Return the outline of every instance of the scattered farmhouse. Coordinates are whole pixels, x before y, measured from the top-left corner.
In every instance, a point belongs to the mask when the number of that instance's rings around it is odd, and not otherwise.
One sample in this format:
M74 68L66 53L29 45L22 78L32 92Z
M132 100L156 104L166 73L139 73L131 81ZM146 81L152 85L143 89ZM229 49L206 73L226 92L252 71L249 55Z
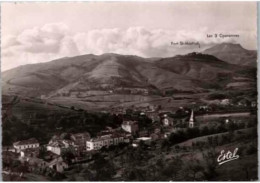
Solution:
M225 105L229 105L230 104L230 100L228 99L222 99L220 102L220 104Z

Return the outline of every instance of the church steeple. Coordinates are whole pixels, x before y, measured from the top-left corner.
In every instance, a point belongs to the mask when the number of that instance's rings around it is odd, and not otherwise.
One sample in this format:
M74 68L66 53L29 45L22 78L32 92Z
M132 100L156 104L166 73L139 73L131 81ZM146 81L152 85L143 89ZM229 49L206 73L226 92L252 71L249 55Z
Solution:
M192 109L191 114L189 121L189 128L193 128L194 126L194 113Z

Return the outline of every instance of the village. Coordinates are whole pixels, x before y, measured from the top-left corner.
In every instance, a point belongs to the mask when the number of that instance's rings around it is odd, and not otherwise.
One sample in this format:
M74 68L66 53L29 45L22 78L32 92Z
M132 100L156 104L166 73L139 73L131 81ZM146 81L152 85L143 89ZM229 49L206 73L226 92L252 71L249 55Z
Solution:
M71 165L85 163L92 160L95 154L115 146L124 145L131 146L136 149L140 144L144 144L148 146L153 142L171 138L176 133L189 130L194 128L199 129L208 125L210 121L210 115L215 115L217 110L213 111L208 105L203 105L195 108L180 107L174 114L168 111L165 111L157 107L136 108L141 118L149 119L149 125L139 121L126 119L116 128L107 127L107 129L99 132L95 136L91 136L89 132L73 133L66 133L60 131L49 140L48 144L42 144L35 138L13 142L13 146L3 147L3 163L4 161L3 174L6 176L16 176L22 178L26 172L32 172L38 174L42 174L38 172L49 172L49 175L54 175L62 173L71 167ZM256 109L256 104L253 100L252 102L236 103L237 109L231 112L215 117L224 126L233 123L242 124L237 120L232 119L234 114L235 118L237 113L245 111L246 116ZM134 113L133 109L119 110L112 109L115 115L119 115L126 114L131 115ZM13 169L7 166L13 161L19 161L23 168L14 171ZM229 104L227 100L223 100L221 105L225 106ZM209 117L205 122L204 116Z
M139 130L139 126L137 121L124 121L120 127L116 129L111 129L104 131L100 132L97 137L92 138L88 132L82 133L72 134L62 133L62 134L53 136L50 140L48 144L40 145L37 139L33 138L16 142L13 143L13 147L8 147L3 149L4 153L8 154L8 152L18 155L18 160L24 163L27 162L31 170L35 169L36 164L38 168L49 168L58 172L62 172L70 165L60 156L66 153L71 153L74 158L69 160L73 162L79 161L82 154L92 154L102 149L113 145L115 146L121 143L131 143L133 147L137 147L139 142L142 141L149 144L153 140L160 138L167 138L171 130L177 130L173 126L173 122L164 114L161 118L161 124L157 125L153 127L154 132L150 134L147 130ZM193 111L192 113L188 125L191 129L194 125ZM40 155L42 149L46 149L46 153L44 155ZM163 128L167 129L165 133L161 133ZM5 172L9 172L6 169Z

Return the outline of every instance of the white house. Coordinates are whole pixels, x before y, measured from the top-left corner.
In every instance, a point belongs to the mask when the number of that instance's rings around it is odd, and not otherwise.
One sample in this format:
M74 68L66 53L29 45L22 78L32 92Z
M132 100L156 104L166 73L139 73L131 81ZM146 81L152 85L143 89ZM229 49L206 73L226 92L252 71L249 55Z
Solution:
M167 114L164 114L162 118L162 122L163 126L167 127L168 126L172 126L173 124L173 122L169 119Z
M37 148L39 147L39 143L37 139L33 138L30 139L21 141L20 141L13 143L13 147L15 148L17 152L21 152L19 151L30 148Z
M220 104L225 105L229 105L230 104L230 100L228 99L222 99L220 102Z
M121 126L124 131L134 134L137 133L138 129L139 131L138 122L136 121L124 121Z

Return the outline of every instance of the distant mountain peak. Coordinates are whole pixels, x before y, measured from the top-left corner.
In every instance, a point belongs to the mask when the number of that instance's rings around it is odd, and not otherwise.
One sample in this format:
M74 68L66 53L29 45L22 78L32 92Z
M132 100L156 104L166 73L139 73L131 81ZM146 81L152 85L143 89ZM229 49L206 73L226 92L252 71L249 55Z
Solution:
M104 53L99 56L122 56L120 54L114 53L110 52L112 53Z
M239 43L235 43L227 42L223 42L225 43L221 43L218 45L223 45L234 46L238 46L242 47Z
M218 52L219 51L230 51L235 52L239 51L243 51L247 50L243 48L240 44L232 43L220 43L222 44L218 44L210 48L205 50L206 51Z
M254 66L255 68L256 64L257 53L256 51L248 50L244 48L239 44L235 43L229 43L225 42L227 43L223 43L215 45L210 48L209 48L201 53L213 55L221 60L225 61L232 64L241 65Z

